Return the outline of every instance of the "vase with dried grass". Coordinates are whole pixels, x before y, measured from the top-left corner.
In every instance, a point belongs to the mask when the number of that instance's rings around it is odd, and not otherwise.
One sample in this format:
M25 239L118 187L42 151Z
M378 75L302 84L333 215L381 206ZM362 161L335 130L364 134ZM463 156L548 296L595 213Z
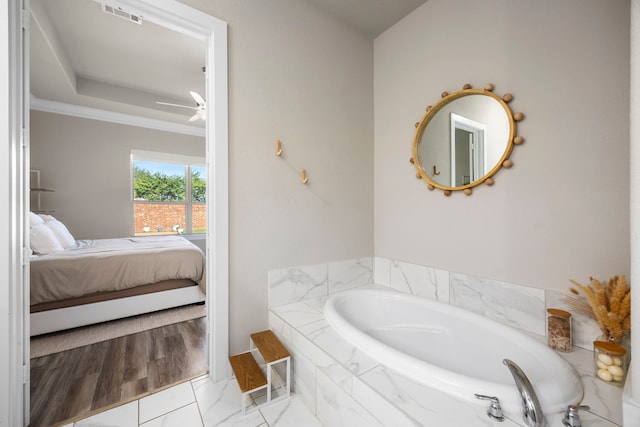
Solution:
M602 336L596 338L594 342L594 358L597 377L604 381L617 385L623 385L626 374L627 365L630 358L628 338L631 326L631 291L624 275L611 277L608 282L602 282L591 277L589 285L583 285L573 280L569 280L577 288L570 288L572 296L565 299L568 305L575 311L580 312L596 320L602 332Z

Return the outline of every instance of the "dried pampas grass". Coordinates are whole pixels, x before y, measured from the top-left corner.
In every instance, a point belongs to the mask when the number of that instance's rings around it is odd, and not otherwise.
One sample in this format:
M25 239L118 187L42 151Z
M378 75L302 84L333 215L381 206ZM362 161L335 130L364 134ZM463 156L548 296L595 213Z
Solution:
M606 284L591 277L589 285L583 285L573 280L569 280L579 289L570 288L571 295L566 297L565 301L572 310L585 314L596 320L604 334L609 335L613 341L619 342L630 331L631 291L624 275L612 277Z

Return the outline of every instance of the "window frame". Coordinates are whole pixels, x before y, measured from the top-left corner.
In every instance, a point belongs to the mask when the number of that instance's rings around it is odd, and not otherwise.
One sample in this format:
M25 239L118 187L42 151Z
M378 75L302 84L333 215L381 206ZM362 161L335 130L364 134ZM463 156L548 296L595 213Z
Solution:
M204 178L207 179L207 173L206 158L204 157L162 152L157 152L141 150L130 150L130 192L131 210L130 214L131 224L130 230L132 236L142 236L145 234L136 234L135 225L135 207L136 203L173 204L185 204L185 227L184 231L181 235L193 236L196 235L206 235L206 229L204 233L193 233L193 214L192 173L193 167L203 167L205 170ZM134 199L135 161L144 161L179 165L184 166L185 172L185 201L137 201ZM200 201L194 204L201 204ZM205 185L209 186L208 181Z

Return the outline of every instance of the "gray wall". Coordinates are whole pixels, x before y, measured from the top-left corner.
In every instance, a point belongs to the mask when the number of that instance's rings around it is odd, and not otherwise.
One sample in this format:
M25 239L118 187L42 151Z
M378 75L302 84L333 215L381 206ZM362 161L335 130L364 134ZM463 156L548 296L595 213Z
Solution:
M55 193L41 193L41 206L43 210L49 210L67 226L76 239L91 239L130 236L133 229L133 210L131 200L130 155L132 149L205 157L205 138L159 131L37 111L31 111L31 168L40 170L42 187L53 188Z
M603 279L629 272L629 2L600 0L528 1L496 0L430 0L374 41L375 143L374 236L375 255L534 287L567 291L570 278L587 282L590 275ZM514 168L497 173L494 187L481 186L469 197L457 192L448 198L438 191L430 192L423 181L416 179L414 167L408 162L415 123L424 113L424 108L436 102L442 92L459 90L467 81L477 87L494 82L496 94L513 93L512 109L527 114L518 131L527 141L513 152Z

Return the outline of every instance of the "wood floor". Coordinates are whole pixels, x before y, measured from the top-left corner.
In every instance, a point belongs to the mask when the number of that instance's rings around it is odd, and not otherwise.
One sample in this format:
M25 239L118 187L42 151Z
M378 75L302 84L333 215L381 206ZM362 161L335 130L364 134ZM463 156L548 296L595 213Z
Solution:
M206 318L200 318L155 329L42 357L31 359L31 427L48 426L97 409L120 402L131 400L135 397L204 373L207 369Z

